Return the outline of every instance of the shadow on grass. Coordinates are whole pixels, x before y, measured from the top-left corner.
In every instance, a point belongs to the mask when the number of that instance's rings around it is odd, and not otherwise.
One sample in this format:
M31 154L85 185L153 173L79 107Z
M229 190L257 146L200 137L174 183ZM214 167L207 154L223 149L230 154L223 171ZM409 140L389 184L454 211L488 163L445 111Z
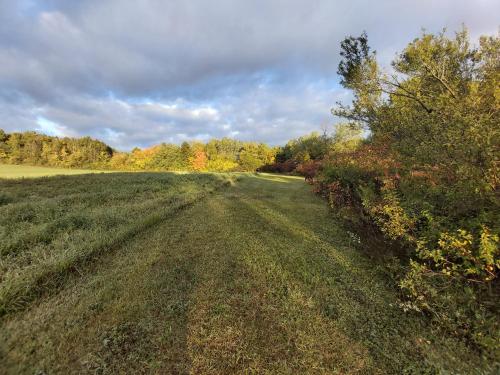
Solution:
M335 322L341 330L354 341L367 347L378 364L383 364L385 370L395 374L401 371L439 371L447 367L452 368L463 365L458 353L467 354L467 349L460 342L436 336L419 316L404 313L397 306L397 291L388 287L388 283L380 273L372 269L369 258L354 249L344 239L328 239L328 234L335 234L336 231L327 232L319 230L314 225L317 221L308 222L305 218L309 213L294 212L281 208L278 203L283 197L276 196L274 201L271 205L243 196L236 204L239 209L248 212L241 217L252 217L252 224L242 221L236 223L251 231L256 227L263 228L259 247L265 260L261 266L272 264L276 272L283 274L285 279L284 284L296 285L302 292L313 300L319 311L327 318ZM324 225L337 225L327 216L321 218ZM464 367L471 369L474 365Z
M88 279L77 281L60 295L45 299L4 328L17 336L8 342L14 353L9 360L28 358L27 367L39 366L48 352L46 372L62 360L61 371L74 368L83 357L88 371L116 373L232 373L245 371L259 373L306 373L312 369L334 373L436 373L432 360L442 363L449 360L452 370L457 361L466 361L462 347L448 351L457 358L451 358L443 351L444 341L432 335L420 318L405 314L395 306L396 292L387 286L382 275L374 269L368 258L352 247L339 225L333 221L321 200L310 193L309 187L297 179L288 179L286 184L274 177L242 176L239 185L202 202L138 236L117 257L102 257L97 270L88 270ZM66 347L63 359L57 348ZM33 328L41 320L34 337ZM70 306L65 298L72 299L74 306ZM96 278L100 281L94 285L89 281Z

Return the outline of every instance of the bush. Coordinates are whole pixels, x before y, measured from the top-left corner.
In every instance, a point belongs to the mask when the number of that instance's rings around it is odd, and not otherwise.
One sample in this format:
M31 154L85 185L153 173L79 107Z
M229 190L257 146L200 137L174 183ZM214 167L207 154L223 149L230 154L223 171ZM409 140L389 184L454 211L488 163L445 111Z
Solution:
M297 167L298 163L296 161L292 160L287 160L283 162L278 162L270 164L267 164L257 169L258 172L279 173L290 173L294 172Z
M321 161L316 161L311 160L301 163L297 166L296 171L299 175L303 176L307 182L312 183L313 183L314 178L318 173L321 167Z
M357 37L347 37L341 44L341 60L338 71L343 86L353 91L353 104L340 105L332 111L335 115L365 126L372 139L351 152L335 152L324 159L320 173L315 179L315 191L325 196L338 211L347 208L356 213L361 223L374 226L391 242L407 250L409 265L399 284L404 297L403 307L423 312L441 327L464 338L488 355L498 357L498 299L500 260L499 243L500 221L498 151L499 131L498 102L494 100L500 72L500 37L481 37L477 49L469 42L467 30L463 29L449 39L444 32L437 35L425 34L411 42L393 62L393 72L386 74L378 67L375 53L371 52L366 34Z
M405 276L400 282L402 293L402 301L399 305L406 311L424 312L436 326L455 336L462 338L476 350L480 351L492 358L498 358L500 351L500 328L498 322L498 312L495 312L497 300L491 290L490 285L467 282L462 279L436 272L431 271L426 265L416 261L412 261Z
M419 311L426 314L443 329L465 338L471 345L491 355L498 349L498 320L495 310L498 285L497 278L500 268L499 240L497 230L492 229L495 205L476 207L464 217L464 209L458 210L454 204L443 206L442 202L457 200L454 189L445 189L442 182L431 173L413 173L400 167L386 147L385 156L381 148L371 144L365 144L356 151L331 157L324 161L314 181L314 190L328 200L330 206L350 219L354 216L364 226L374 226L391 242L402 248L400 255L409 254L411 261L399 284L402 292L402 307L407 310Z

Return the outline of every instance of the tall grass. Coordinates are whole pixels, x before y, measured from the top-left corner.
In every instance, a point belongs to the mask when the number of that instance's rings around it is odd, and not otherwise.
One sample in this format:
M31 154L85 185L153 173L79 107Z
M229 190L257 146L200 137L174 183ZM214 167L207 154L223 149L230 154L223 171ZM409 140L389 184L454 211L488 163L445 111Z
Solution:
M115 250L136 234L153 225L180 209L193 203L209 193L230 182L228 175L204 174L140 173L129 174L118 173L103 175L63 176L26 180L0 180L0 316L21 309L42 294L60 286L68 276L102 253Z

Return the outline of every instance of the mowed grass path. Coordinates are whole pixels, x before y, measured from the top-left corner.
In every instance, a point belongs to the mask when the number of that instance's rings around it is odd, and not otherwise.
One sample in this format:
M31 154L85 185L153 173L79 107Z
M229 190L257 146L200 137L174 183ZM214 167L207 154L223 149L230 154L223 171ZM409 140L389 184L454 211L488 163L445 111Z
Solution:
M65 281L64 288L40 298L25 309L5 315L0 326L0 373L93 373L226 374L237 373L330 374L493 373L493 369L458 342L433 333L420 316L403 313L397 306L396 292L382 272L357 250L345 230L332 218L324 202L310 192L310 187L297 178L265 175L244 175L235 185L218 191L141 232L114 251L103 255Z

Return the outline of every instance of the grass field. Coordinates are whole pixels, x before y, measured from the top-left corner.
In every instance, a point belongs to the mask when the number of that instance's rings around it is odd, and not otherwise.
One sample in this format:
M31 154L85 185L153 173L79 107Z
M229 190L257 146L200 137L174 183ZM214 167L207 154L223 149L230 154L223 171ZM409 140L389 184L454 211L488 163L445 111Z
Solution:
M0 373L15 374L121 373L210 374L252 373L408 374L461 373L466 374L495 373L495 364L488 364L458 341L433 332L422 317L414 313L404 313L397 306L397 292L381 266L375 264L364 255L371 245L353 239L340 223L334 221L323 201L310 192L310 187L297 178L266 175L225 175L117 174L0 181L1 278L0 283Z
M28 178L49 176L60 175L73 175L93 173L105 173L105 171L77 169L73 169L55 168L35 166L17 165L0 164L0 178Z

